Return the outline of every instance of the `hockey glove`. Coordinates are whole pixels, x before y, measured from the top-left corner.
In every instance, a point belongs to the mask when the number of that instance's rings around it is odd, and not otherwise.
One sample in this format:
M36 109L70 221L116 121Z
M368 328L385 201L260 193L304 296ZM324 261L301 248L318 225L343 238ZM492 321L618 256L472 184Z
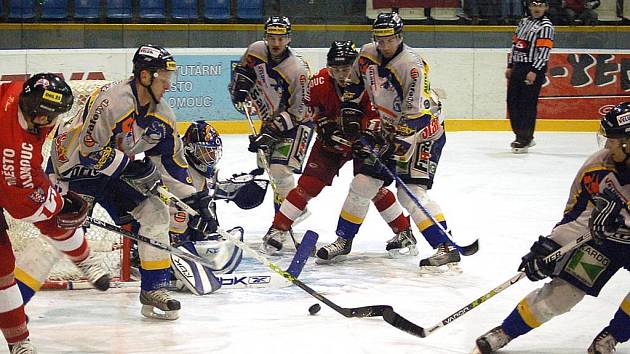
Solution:
M602 193L594 196L593 199L594 205L589 222L589 227L593 239L596 243L600 243L607 238L615 234L619 228L624 222L623 218L620 214L622 208L625 204L614 192L609 189L604 189Z
M131 160L120 175L120 179L124 181L137 191L146 196L152 193L158 186L162 184L160 174L150 158L146 157L142 160Z
M60 213L55 216L58 228L72 230L82 226L85 222L89 208L88 203L78 194L69 190L67 194L63 195L64 205Z
M321 117L316 123L317 133L324 145L330 147L334 147L338 144L333 138L333 136L343 138L343 134L338 124L333 120L326 117Z
M347 139L353 140L358 138L360 132L361 126L361 121L365 115L357 103L353 102L342 102L340 110L341 111L342 123L341 127L344 134Z
M264 151L269 149L279 140L276 137L276 132L264 125L258 135L249 135L249 141L248 151L256 153L260 149Z
M549 276L553 273L556 263L556 262L545 263L543 259L562 247L553 240L547 237L540 236L538 240L530 247L530 252L523 257L518 269L520 271L524 271L529 279L532 281L542 280Z
M250 91L254 86L256 81L256 74L252 69L237 65L234 69L234 80L230 88L230 92L232 101L235 106L242 106L246 99Z
M374 152L375 156L382 161L389 159L393 153L395 145L386 141L379 133L369 130L361 131L360 138L352 145L353 155L354 157L360 159L367 159L371 154L370 149Z
M191 216L188 223L189 227L200 232L205 235L211 233L216 232L218 225L215 209L215 205L208 192L205 190L194 194L182 200L192 208L198 212L199 215Z

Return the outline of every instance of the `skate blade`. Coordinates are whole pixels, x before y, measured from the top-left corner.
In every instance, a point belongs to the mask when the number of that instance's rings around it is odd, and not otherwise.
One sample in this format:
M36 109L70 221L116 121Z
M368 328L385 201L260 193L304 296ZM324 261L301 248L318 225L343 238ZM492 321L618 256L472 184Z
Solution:
M141 314L146 317L151 319L166 320L175 320L179 318L179 310L164 311L157 308L151 305L142 305Z
M319 265L332 264L339 263L344 261L348 259L347 255L340 255L335 257L334 257L331 259L327 260L319 258L316 258L315 263Z
M528 148L526 147L522 148L512 148L512 153L517 154L524 154L528 152Z
M445 265L437 266L423 266L419 267L420 275L437 275L441 274L448 275L454 275L463 273L463 271L459 265L456 261L455 263L449 263Z
M390 257L395 259L397 258L401 258L411 256L416 256L420 253L419 252L415 245L414 245L403 248L397 249L392 249L388 251Z

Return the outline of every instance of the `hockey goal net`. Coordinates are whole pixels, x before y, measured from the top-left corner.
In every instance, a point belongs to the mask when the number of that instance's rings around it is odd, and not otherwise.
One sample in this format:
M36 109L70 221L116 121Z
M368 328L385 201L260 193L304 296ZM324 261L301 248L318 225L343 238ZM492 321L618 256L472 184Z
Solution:
M86 236L90 247L103 261L115 282L125 282L129 280L130 259L130 242L118 234L92 226L87 228ZM6 212L5 214L9 227L8 233L12 243L14 252L19 263L20 257L24 255L27 248L35 247L39 249L37 253L43 256L47 253L58 253L32 224L19 221L14 219ZM72 289L91 288L80 272L72 262L59 253L59 261L57 261L42 288L49 289ZM60 122L65 122L74 118L76 114L80 112L92 92L97 88L110 82L97 80L87 81L71 81L69 83L75 97L72 109L60 117ZM98 205L94 205L92 217L111 223L113 222L105 210ZM50 154L52 142L49 138L42 151L45 165Z

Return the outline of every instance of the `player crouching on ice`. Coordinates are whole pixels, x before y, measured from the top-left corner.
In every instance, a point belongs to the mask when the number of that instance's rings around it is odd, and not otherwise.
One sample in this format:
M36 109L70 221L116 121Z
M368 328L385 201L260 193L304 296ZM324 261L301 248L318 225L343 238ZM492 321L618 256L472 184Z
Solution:
M193 198L199 202L196 209L208 214L205 220L211 220L209 228L202 232L190 226L185 222L186 213L171 207L171 243L180 249L203 257L215 266L208 269L192 262L184 260L171 254L173 273L178 281L178 289L186 288L198 296L212 292L208 271L214 274L227 274L235 271L242 259L242 250L216 233L219 224L216 212L216 200L233 201L240 209L251 209L263 203L269 181L255 177L262 173L262 169L233 176L226 181L219 181L217 165L222 155L223 145L219 134L207 121L194 121L187 129L183 137L184 148L189 174L198 193ZM243 230L240 226L227 231L243 241Z
M607 139L605 148L591 155L580 169L573 183L563 219L554 228L548 237L540 237L532 246L530 252L522 258L518 271L524 271L530 280L536 281L551 277L551 281L526 296L500 325L477 338L474 353L493 353L506 345L512 340L529 332L555 317L569 311L587 295L597 297L602 288L620 268L630 269L630 214L627 203L630 197L630 102L616 105L601 121L601 132ZM613 352L617 343L626 342L630 337L630 293L625 298L608 326L597 335L588 349L589 354L609 354ZM569 242L589 233L594 238L557 261L546 265L542 260Z
M172 54L162 47L148 44L139 47L133 57L133 75L131 79L103 86L91 95L83 111L75 116L73 121L59 127L54 140L49 164L57 177L59 185L82 195L87 199L102 206L117 225L131 224L135 232L163 243L169 243L169 208L156 193L157 187L163 183L171 193L181 199L186 199L194 208L202 204L189 176L181 139L177 131L175 114L163 98L165 92L175 80L176 64ZM172 276L170 254L141 242L138 247L140 259L141 288L139 297L142 315L149 318L172 320L177 319L181 305L168 291ZM192 217L187 216L187 223L202 232L211 227L212 222L203 211L198 211L199 215ZM145 154L144 160L133 160L134 156L141 153Z
M110 277L90 251L82 227L87 215L88 205L80 196L72 192L62 195L55 189L42 169L42 147L58 116L70 110L74 100L71 89L63 79L53 74L36 74L25 82L16 81L0 85L0 103L4 110L0 111L2 163L3 172L0 176L0 329L8 342L10 353L36 353L35 347L29 342L23 303L28 301L29 295L22 296L14 278L15 260L2 209L6 210L13 218L34 224L53 246L65 254L84 274L87 279L99 290L108 290ZM31 260L33 268L39 266L39 259L35 253Z

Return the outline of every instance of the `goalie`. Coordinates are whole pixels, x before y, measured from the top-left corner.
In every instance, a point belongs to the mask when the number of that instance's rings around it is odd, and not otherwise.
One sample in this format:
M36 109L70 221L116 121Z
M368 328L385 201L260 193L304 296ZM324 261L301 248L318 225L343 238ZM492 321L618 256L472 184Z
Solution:
M263 203L269 181L255 177L263 172L261 168L248 173L233 175L229 180L219 181L217 164L222 156L223 145L219 133L207 121L194 121L187 129L183 137L184 149L189 173L198 192L184 201L200 212L207 214L206 220L214 220L204 234L186 223L186 213L171 207L171 243L180 250L204 257L215 266L209 269L216 274L232 273L238 266L242 258L242 250L216 233L219 224L216 212L216 200L233 201L240 209L251 209ZM172 267L179 289L185 288L198 295L208 294L212 291L205 280L209 275L204 267L171 254ZM243 241L243 229L238 226L228 231ZM196 201L197 205L191 204L191 200Z

